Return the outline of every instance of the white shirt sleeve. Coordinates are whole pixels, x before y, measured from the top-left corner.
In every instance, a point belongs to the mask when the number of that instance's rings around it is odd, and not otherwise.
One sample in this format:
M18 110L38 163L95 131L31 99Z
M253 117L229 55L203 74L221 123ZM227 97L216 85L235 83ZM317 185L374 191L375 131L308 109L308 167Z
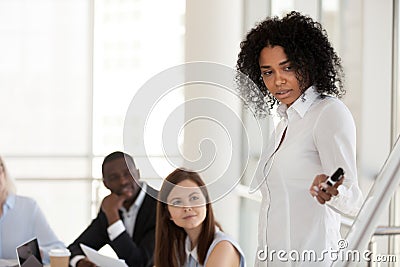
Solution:
M49 257L49 250L56 248L66 248L63 242L60 241L48 223L44 214L36 202L37 201L33 201L34 206L32 207L34 211L33 214L34 216L32 224L34 228L34 232L38 239L40 250L42 251L43 261L46 265L50 262Z
M125 231L125 227L122 221L123 220L118 220L107 228L107 230L110 240L112 241L116 238L123 232ZM79 260L80 260L86 257L82 255L78 255L71 259L70 264L73 267L75 267Z
M126 230L126 229L122 221L123 220L118 220L107 228L107 230L110 240L112 241L116 238L122 233Z
M82 255L78 255L76 256L70 260L70 264L72 267L76 267L76 265L78 262L80 260L85 258L86 257Z
M362 204L363 199L361 191L358 185L357 177L356 156L356 131L354 122L351 113L343 103L339 101L332 102L323 109L317 120L313 131L314 135L314 139L318 150L323 170L326 175L331 175L338 167L342 167L345 173L343 184L338 187L339 194L331 199L327 204L332 207L345 214L353 216L357 214Z

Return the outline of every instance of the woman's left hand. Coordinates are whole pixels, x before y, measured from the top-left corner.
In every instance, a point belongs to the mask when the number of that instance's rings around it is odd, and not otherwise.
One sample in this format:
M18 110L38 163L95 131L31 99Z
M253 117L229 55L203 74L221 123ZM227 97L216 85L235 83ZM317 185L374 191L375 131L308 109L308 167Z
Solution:
M329 186L329 185L325 183L328 177L328 176L324 174L321 174L316 176L309 190L311 195L317 199L317 200L320 204L324 204L329 201L330 201L333 196L337 196L339 193L337 189L339 185L343 184L344 177L333 186Z

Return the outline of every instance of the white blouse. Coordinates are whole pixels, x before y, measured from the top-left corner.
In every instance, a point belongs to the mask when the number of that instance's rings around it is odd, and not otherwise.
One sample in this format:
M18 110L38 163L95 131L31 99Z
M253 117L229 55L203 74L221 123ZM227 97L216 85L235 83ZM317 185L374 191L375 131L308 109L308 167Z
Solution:
M314 250L319 259L323 250L336 249L340 238L340 231L341 216L339 212L350 215L355 215L361 206L363 198L357 182L356 157L356 134L354 122L351 113L343 103L336 98L328 96L322 99L312 86L288 108L285 104L278 106L278 113L282 118L263 153L256 176L251 185L251 190L260 189L263 196L259 220L259 251L268 248L268 252L283 250L288 253L294 250L301 254L306 250ZM310 194L309 190L316 175L321 174L331 175L339 166L345 170L345 178L343 184L338 187L339 194L324 205L319 204ZM283 257L283 260L279 260L276 253L273 258L265 261L255 260L259 266L265 266L267 261L269 266L329 266L330 262L327 254L322 262L298 261L291 261L295 255ZM285 138L277 150L282 134L287 125Z

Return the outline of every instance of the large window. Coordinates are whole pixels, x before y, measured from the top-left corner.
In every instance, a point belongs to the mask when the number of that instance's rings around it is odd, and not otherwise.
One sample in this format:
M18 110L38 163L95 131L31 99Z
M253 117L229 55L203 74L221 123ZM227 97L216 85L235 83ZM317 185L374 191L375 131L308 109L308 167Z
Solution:
M41 0L35 1L11 1L1 0L0 5L0 78L1 93L0 104L1 109L0 116L1 126L0 152L4 158L12 177L16 179L17 193L34 197L39 203L59 237L68 243L78 229L87 223L91 198L91 181L86 178L91 178L91 93L90 82L91 78L90 67L90 7L89 2L80 0L64 1Z
M185 8L185 1L137 0L121 1L96 0L94 4L93 78L93 177L101 178L101 164L105 155L116 150L126 150L123 142L124 120L129 106L134 96L144 83L160 72L175 65L182 64L184 60ZM135 160L143 178L155 178L159 175L165 176L172 170L163 157L163 151L158 139L154 138L153 142L147 147L146 154L134 153ZM101 200L107 192L100 181L94 186L98 187L96 200ZM152 123L148 133L155 133L162 132L162 122L158 123ZM183 93L176 96L175 102L184 98ZM143 117L149 115L139 111L137 117ZM143 131L138 129L138 137L143 138ZM93 211L97 210L99 203L93 203ZM157 115L161 119L163 111L159 110ZM153 166L148 166L151 160Z
M0 85L1 89L0 106L1 135L0 142L0 153L4 158L12 177L16 179L17 193L30 196L37 200L58 236L67 244L73 241L97 212L99 201L106 192L102 186L100 165L104 156L112 151L124 149L122 139L124 118L130 102L136 91L147 80L160 71L183 62L184 48L183 43L185 30L184 23L185 1L139 0L113 1L103 0L37 0L32 1L12 0L0 0ZM152 176L140 162L147 155L135 155L142 174L147 178ZM157 160L160 151L153 147L151 156Z

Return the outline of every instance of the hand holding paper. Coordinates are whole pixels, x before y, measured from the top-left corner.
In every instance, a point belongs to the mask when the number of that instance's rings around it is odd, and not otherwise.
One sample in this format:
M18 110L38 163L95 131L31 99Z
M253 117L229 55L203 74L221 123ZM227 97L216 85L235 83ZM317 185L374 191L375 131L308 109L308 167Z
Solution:
M117 259L111 258L107 256L101 254L97 251L83 244L80 244L81 247L87 258L98 266L101 267L106 267L110 266L117 267L128 267L124 260Z

